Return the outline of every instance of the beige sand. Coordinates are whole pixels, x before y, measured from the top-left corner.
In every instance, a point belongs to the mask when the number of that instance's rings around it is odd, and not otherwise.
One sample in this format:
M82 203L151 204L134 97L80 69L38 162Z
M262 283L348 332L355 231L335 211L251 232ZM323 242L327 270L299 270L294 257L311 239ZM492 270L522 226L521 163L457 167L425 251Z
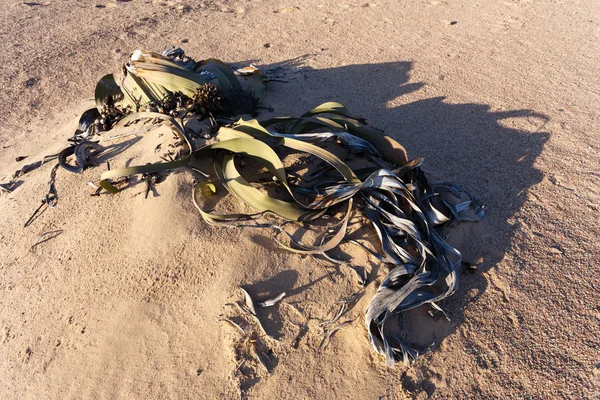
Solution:
M600 398L599 197L600 3L594 0L362 1L77 1L42 0L35 2L5 0L0 8L1 61L0 178L64 146L101 75L115 71L134 48L160 50L175 43L197 58L215 57L237 65L285 66L289 83L272 83L263 103L280 115L295 115L326 100L340 101L404 144L412 157L425 157L425 170L438 179L459 181L484 198L489 208L485 221L456 229L451 240L479 270L473 274L463 274L459 292L444 305L452 314L452 323L420 318L418 327L435 330L442 345L411 367L387 368L382 358L371 352L363 322L364 310L378 283L372 282L349 316L358 320L338 332L324 351L316 352L320 339L316 320L295 349L291 343L304 319L287 305L258 311L267 329L281 343L256 343L273 349L267 374L250 361L236 372L239 359L234 347L240 336L234 327L216 320L219 314L234 315L222 305L239 299L238 285L246 285L253 296L264 299L285 289L288 299L305 317L324 318L335 301L356 291L352 274L342 268L331 280L316 260L279 250L261 232L208 228L190 202L190 173L174 174L158 187L160 196L143 199L141 185L113 196L90 197L87 183L104 169L90 169L80 175L57 171L58 207L47 211L28 228L22 226L43 197L51 166L45 165L25 177L14 193L0 197L0 399L77 398L237 398L240 394L257 399L296 398ZM38 234L61 229L63 234L30 250ZM377 268L373 262L359 252L355 263ZM22 154L30 157L16 164Z

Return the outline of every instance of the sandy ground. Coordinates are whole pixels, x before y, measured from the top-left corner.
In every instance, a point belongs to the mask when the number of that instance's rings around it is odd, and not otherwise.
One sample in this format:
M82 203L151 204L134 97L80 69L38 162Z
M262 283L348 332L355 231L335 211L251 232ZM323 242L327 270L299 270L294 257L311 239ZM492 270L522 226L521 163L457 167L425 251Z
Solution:
M324 101L338 100L403 143L412 157L425 157L425 170L435 178L460 182L484 198L489 208L484 222L461 226L450 239L479 270L462 275L460 291L444 304L452 316L451 324L428 318L419 324L435 333L441 344L412 367L386 368L384 360L371 351L363 321L364 310L378 283L372 282L350 315L358 320L337 333L323 352L316 351L321 336L313 323L296 348L291 343L305 317L324 318L334 302L357 291L349 270L331 270L335 283L314 259L278 250L263 232L208 228L194 208L190 198L191 175L181 172L159 185L159 196L143 199L140 185L114 196L91 197L86 182L102 172L93 168L78 176L59 169L56 184L60 201L27 228L22 227L44 194L51 167L47 164L24 177L14 193L0 197L0 399L76 398L236 398L242 395L252 398L348 398L381 399L424 398L600 398L600 280L599 263L600 145L600 3L594 0L364 1L60 1L20 2L5 0L0 8L0 84L0 178L64 146L101 75L117 71L129 52L137 48L161 51L173 43L197 58L215 57L236 65L283 66L289 83L271 83L263 103L280 115L296 115ZM235 313L222 305L239 299L240 284L261 300L285 290L288 304L258 311L267 331L280 342L257 341L263 350L271 349L268 374L250 363L236 372L240 359L234 348L240 336L234 327L216 320L219 314ZM63 234L30 250L38 234L61 229ZM378 270L372 259L358 255L357 264ZM30 156L17 164L15 156Z

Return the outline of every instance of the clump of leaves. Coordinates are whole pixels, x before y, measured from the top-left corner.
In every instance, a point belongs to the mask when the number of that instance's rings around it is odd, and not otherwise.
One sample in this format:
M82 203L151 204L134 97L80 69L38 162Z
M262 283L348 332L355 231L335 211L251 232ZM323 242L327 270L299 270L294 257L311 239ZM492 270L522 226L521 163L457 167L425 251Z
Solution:
M250 113L264 92L265 77L260 74L252 76L245 89L230 67L217 59L208 59L197 62L184 54L182 49L169 48L161 54L140 50L133 51L129 62L123 65L121 77L119 83L113 74L105 75L98 83L95 91L96 105L99 112L106 114L105 119L109 119L114 125L116 117L122 117L132 112L143 111L158 112L173 115L177 111L182 109L199 114L216 114L220 112L231 114Z

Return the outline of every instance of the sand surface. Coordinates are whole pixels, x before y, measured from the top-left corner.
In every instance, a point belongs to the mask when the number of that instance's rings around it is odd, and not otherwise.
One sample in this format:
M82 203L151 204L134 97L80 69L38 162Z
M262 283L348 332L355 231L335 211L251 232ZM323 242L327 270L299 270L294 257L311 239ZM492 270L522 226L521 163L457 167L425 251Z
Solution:
M0 179L0 183L23 165L63 149L101 76L118 70L131 51L138 48L159 51L174 44L198 59L213 57L240 66L252 63L263 68L284 67L286 83L271 83L262 104L278 115L297 115L325 101L339 101L400 141L413 157L425 157L424 169L435 179L457 181L484 198L489 210L481 223L463 225L451 233L451 241L478 270L461 275L461 289L443 305L451 313L452 322L417 316L418 327L442 343L411 367L390 368L371 350L363 321L364 311L378 284L374 279L348 316L357 320L337 333L323 351L316 352L321 337L314 319L296 348L291 344L305 318L324 318L337 300L358 291L350 270L330 268L333 281L315 259L280 250L260 231L209 228L197 213L190 199L191 175L185 171L172 175L146 200L141 184L114 196L89 197L93 190L85 184L105 170L97 167L76 175L59 169L56 184L60 201L26 228L22 227L45 194L51 164L25 175L14 192L0 197L0 399L127 398L240 398L273 399L283 398L390 399L417 398L600 398L600 216L600 3L594 0L362 1L57 1L22 2L4 0L0 8ZM287 291L286 304L258 311L267 331L279 341L256 340L259 350L271 349L266 373L255 362L239 367L239 331L216 318L236 312L222 305L240 299L240 284L259 300ZM358 250L354 264L370 268L375 279L380 266ZM39 234L62 229L61 235L30 249Z

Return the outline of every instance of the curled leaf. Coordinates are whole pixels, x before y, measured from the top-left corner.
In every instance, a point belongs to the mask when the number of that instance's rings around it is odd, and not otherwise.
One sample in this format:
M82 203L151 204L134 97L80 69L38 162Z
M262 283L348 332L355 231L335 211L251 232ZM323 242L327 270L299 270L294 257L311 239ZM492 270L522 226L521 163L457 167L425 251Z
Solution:
M283 292L281 294L272 299L265 300L264 302L259 302L258 304L259 306L264 308L266 307L270 307L278 303L285 297L286 294L287 293Z

